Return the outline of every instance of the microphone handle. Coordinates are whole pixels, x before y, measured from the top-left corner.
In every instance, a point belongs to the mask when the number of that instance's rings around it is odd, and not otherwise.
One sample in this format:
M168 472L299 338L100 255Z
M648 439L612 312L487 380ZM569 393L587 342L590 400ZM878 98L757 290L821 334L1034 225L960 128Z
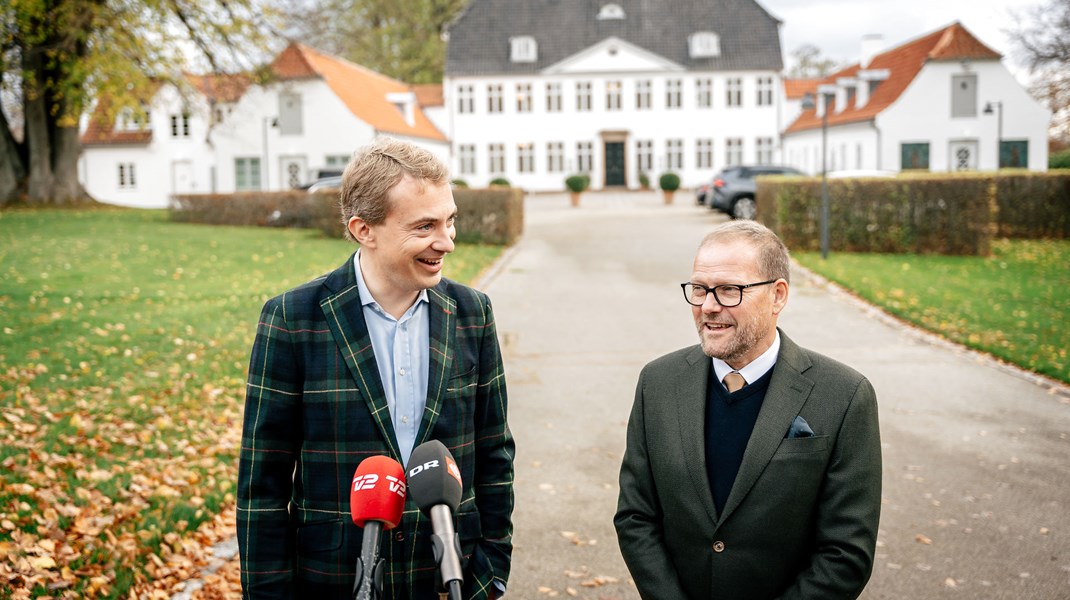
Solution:
M440 571L443 583L451 589L451 597L453 587L450 582L457 582L459 588L463 578L460 563L460 555L459 540L454 529L453 518L450 508L444 504L432 506L430 511L434 533L432 540L438 555ZM457 598L461 597L458 589Z
M379 592L374 585L375 571L379 558L380 536L383 525L381 521L369 520L364 524L363 531L361 555L357 567L357 578L355 582L354 593L355 600L377 600Z

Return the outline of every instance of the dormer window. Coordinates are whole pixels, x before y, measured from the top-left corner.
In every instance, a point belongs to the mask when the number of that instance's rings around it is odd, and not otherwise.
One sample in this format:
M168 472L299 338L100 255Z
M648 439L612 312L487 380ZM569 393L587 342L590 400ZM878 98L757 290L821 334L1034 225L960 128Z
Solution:
M394 105L410 127L414 125L415 121L415 107L416 101L415 94L411 92L395 92L386 94L387 101Z
M689 36L689 49L691 58L697 58L718 57L721 53L719 37L716 33L710 32L697 32Z
M510 38L511 52L511 61L519 63L528 63L536 61L538 53L536 40L531 36L519 36Z
M119 111L116 118L115 127L115 131L123 131L132 132L149 130L149 115L148 111L136 112L133 108L125 107Z
M623 20L626 16L620 5L611 3L602 6L597 16L597 20Z

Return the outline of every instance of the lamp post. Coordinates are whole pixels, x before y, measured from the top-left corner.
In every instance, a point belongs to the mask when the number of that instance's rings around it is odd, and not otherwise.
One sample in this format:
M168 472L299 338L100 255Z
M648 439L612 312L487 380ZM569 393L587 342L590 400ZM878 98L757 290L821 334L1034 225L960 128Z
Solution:
M826 100L827 95L822 92L818 92L823 96L821 109L822 113L822 129L821 146L822 162L821 173L822 177L821 198L820 235L821 256L823 260L827 259L829 250L829 226L830 214L827 178L827 141L828 119L828 108ZM806 110L817 107L816 101L807 96L803 99L802 108Z
M997 172L1000 168L1002 137L1002 102L1000 101L986 103L983 113L987 115L992 115L994 106L997 117L997 148L995 165L995 169Z
M268 166L269 162L268 139L268 130L269 126L273 128L278 126L277 117L272 117L266 116L262 118L263 125L262 136L264 161L261 169L262 191L269 191L269 175Z

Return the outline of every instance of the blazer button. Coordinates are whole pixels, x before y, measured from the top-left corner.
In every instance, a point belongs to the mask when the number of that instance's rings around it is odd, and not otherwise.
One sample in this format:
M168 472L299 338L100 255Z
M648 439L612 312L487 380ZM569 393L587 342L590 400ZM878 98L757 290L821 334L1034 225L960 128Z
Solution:
M394 537L396 541L400 542L404 541L405 537L403 532L399 531L397 532L396 532Z
M717 541L713 543L712 548L715 552L720 553L725 550L725 545L723 541Z

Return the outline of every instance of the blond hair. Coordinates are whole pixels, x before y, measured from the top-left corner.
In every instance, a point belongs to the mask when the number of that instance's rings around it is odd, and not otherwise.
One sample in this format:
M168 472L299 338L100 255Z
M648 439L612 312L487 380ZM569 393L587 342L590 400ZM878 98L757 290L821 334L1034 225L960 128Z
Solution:
M430 152L407 142L388 137L379 137L371 143L357 150L347 165L342 176L340 203L343 222L347 226L352 217L358 217L370 225L378 225L384 221L390 208L389 193L406 174L419 181L439 185L449 182L449 172L445 164ZM347 239L354 239L346 226L344 231Z

